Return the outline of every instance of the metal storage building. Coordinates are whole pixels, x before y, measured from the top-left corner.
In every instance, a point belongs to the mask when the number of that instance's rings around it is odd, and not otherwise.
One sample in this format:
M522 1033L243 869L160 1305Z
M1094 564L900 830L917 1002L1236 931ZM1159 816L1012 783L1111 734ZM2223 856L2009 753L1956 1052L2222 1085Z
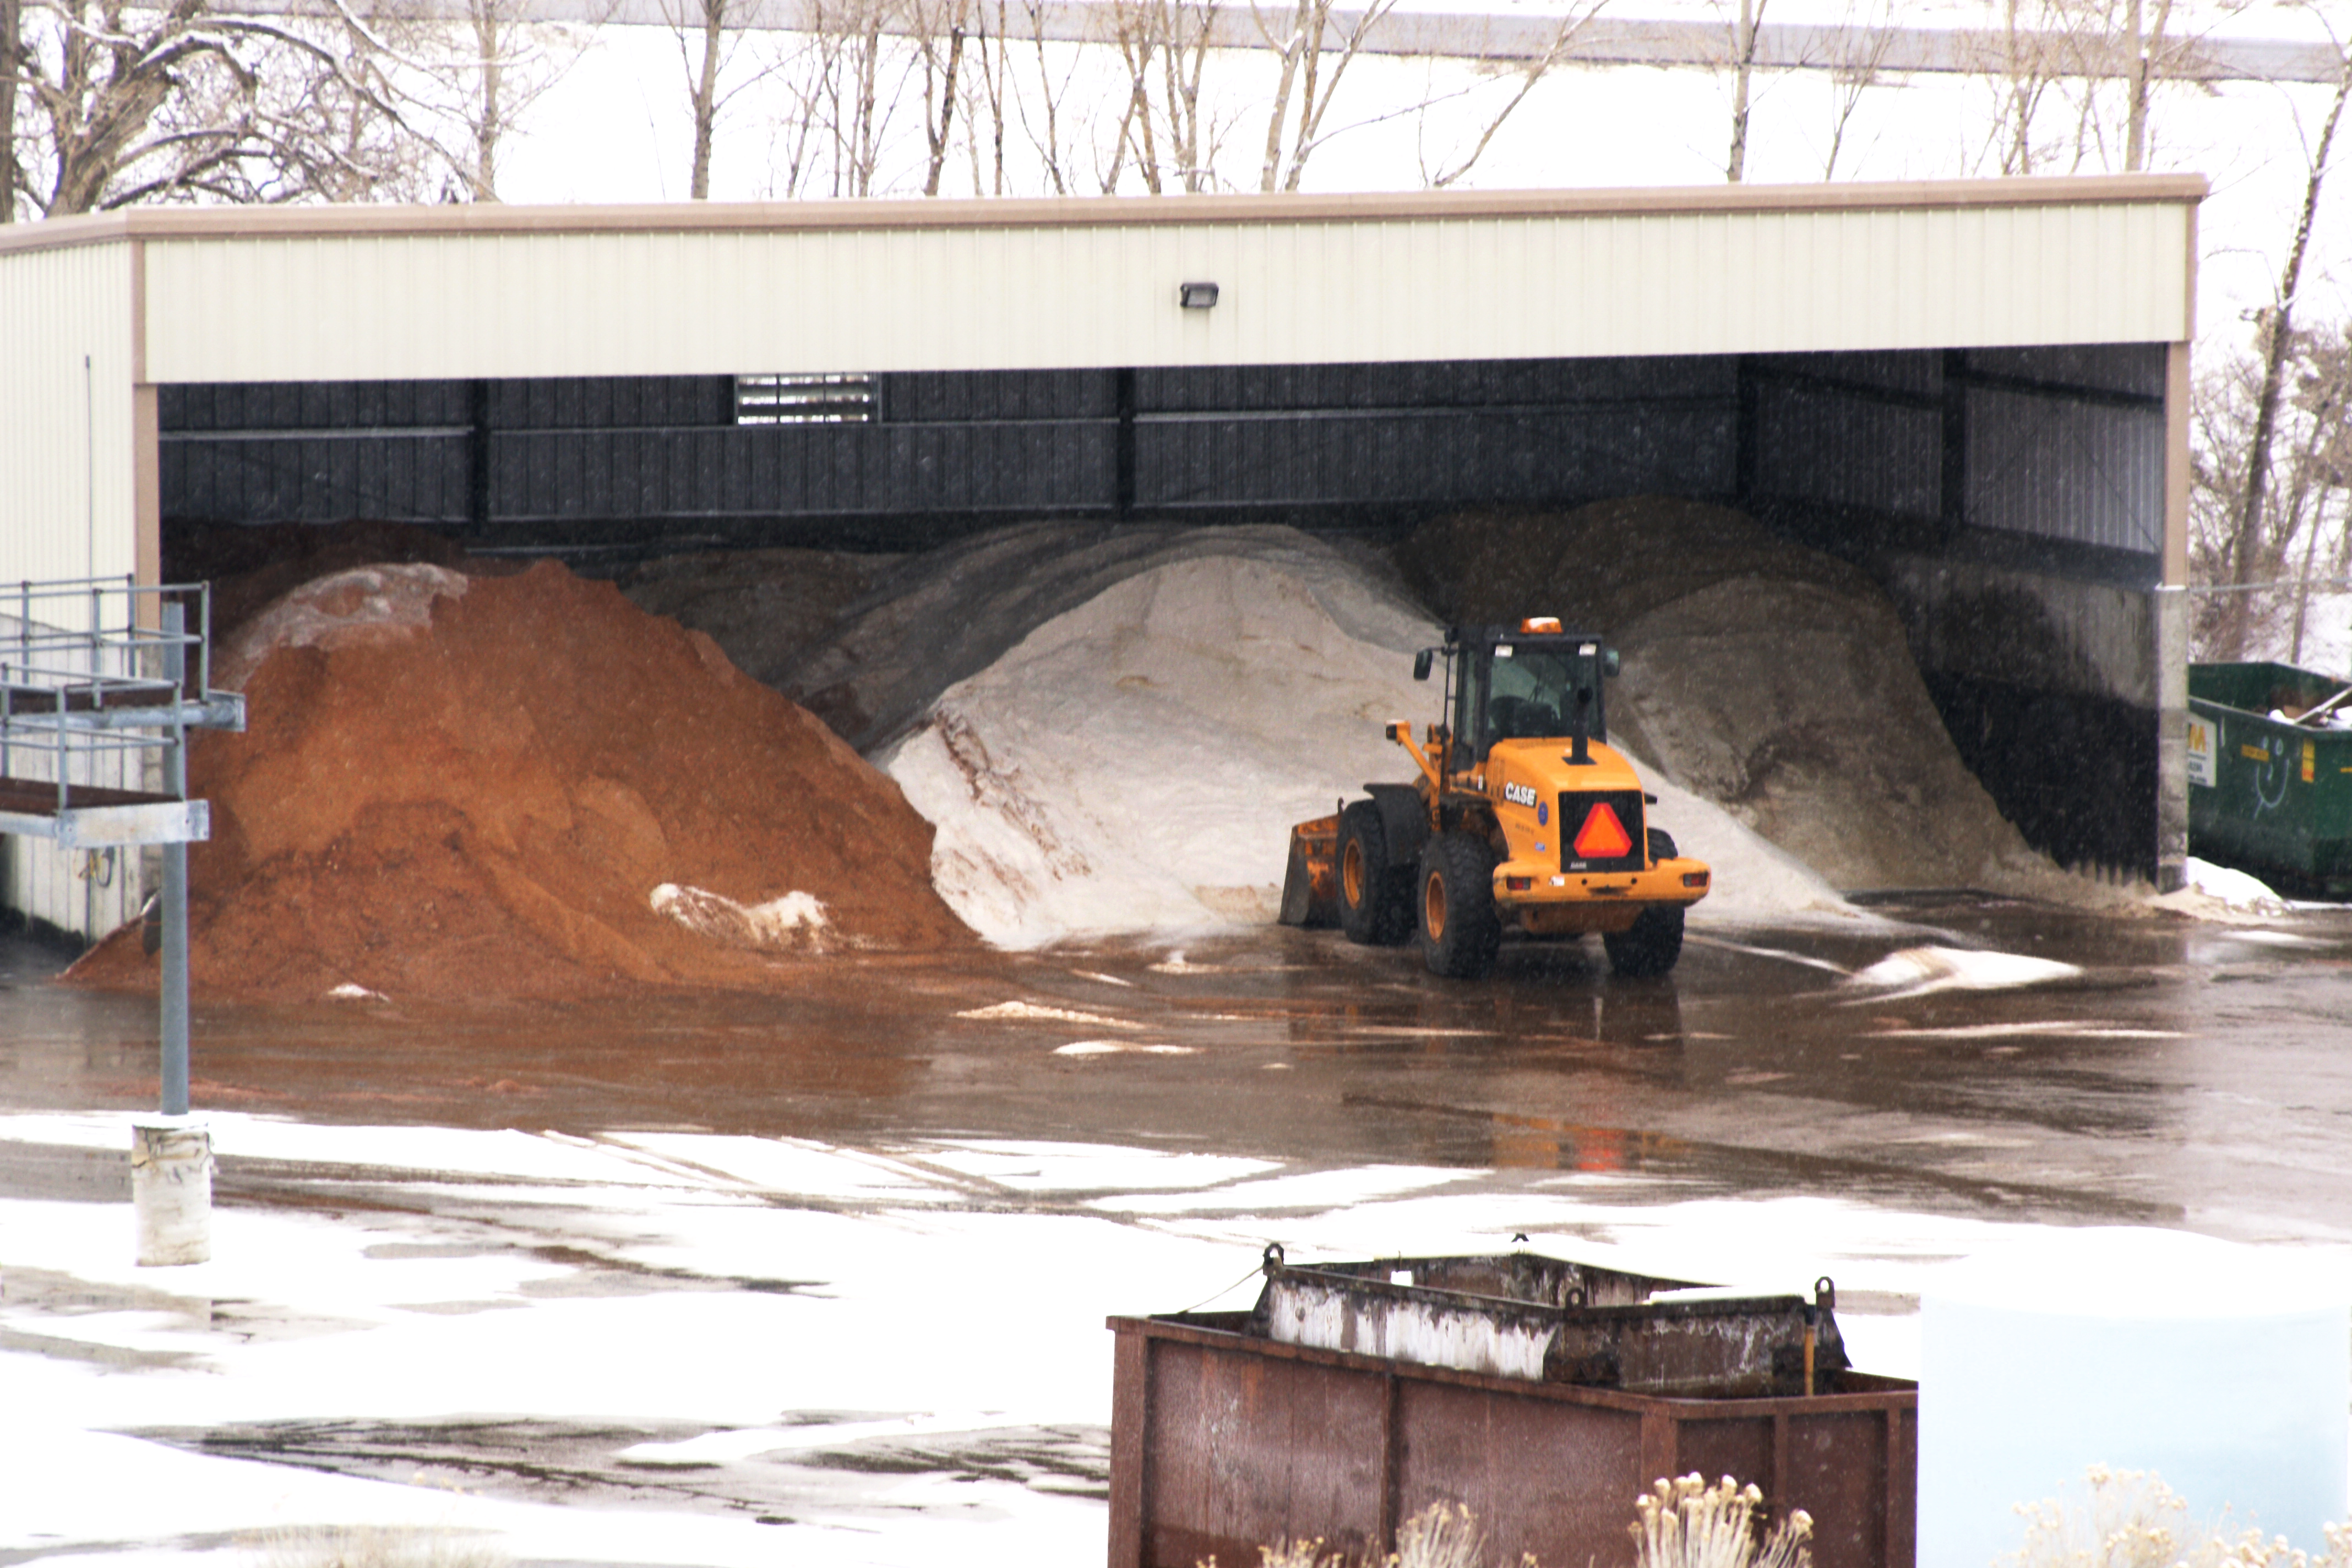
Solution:
M1960 751L2029 837L2063 858L2177 881L2183 857L2189 362L2201 178L2136 176L1924 184L1565 192L538 208L144 209L0 230L0 582L158 572L165 521L401 520L443 528L476 548L572 554L757 542L906 542L1013 516L1396 518L1472 502L1572 503L1640 492L1722 500L1864 563L1890 591ZM0 903L70 931L99 932L138 907L142 878L20 842L5 853ZM1179 303L1190 282L1216 284L1213 308Z

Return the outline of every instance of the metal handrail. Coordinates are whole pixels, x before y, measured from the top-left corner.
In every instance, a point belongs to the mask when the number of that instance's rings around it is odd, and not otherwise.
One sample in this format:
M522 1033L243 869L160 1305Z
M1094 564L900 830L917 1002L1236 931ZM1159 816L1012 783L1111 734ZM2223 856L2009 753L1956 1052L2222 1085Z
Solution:
M54 771L58 813L68 811L74 788L95 789L100 758L151 753L164 761L184 742L187 729L221 724L236 702L210 690L211 584L145 584L127 576L20 583L0 589L0 624L12 617L16 625L0 633L0 777L13 776L12 762L38 758ZM180 630L166 629L168 606L179 607Z

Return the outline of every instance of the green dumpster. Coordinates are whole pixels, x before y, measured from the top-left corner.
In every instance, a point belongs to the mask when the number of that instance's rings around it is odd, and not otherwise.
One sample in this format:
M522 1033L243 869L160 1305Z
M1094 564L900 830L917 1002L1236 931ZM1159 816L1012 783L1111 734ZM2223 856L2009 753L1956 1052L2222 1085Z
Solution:
M2331 896L2352 895L2352 728L2334 728L2324 715L2315 722L2295 723L2294 716L2330 705L2352 722L2352 696L2340 697L2352 683L2284 664L2255 662L2190 665L2188 758L2190 851L2200 858L2257 874L2286 889Z

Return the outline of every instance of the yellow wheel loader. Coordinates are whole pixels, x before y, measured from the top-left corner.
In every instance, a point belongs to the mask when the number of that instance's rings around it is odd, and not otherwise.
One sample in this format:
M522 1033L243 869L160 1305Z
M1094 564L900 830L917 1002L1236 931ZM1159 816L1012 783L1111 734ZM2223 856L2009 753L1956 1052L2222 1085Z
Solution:
M1280 918L1286 925L1339 925L1354 942L1398 945L1420 933L1429 970L1443 976L1476 979L1490 971L1507 928L1542 939L1601 934L1615 973L1643 977L1671 971L1683 946L1685 911L1708 892L1710 868L1679 855L1669 835L1646 822L1646 806L1656 804L1627 761L1606 744L1605 679L1618 672L1617 651L1547 616L1507 626L1454 626L1444 646L1416 655L1414 679L1427 680L1438 656L1444 658L1444 723L1432 724L1418 741L1409 721L1390 722L1386 733L1412 756L1420 775L1409 784L1367 784L1368 797L1294 827Z

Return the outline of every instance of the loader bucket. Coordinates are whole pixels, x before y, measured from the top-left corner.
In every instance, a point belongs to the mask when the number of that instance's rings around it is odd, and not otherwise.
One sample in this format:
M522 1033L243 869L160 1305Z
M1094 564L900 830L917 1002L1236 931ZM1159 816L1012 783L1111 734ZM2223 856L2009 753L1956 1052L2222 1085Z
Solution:
M1336 866L1339 816L1331 815L1297 825L1292 831L1279 913L1280 924L1319 928L1337 924L1339 913Z

